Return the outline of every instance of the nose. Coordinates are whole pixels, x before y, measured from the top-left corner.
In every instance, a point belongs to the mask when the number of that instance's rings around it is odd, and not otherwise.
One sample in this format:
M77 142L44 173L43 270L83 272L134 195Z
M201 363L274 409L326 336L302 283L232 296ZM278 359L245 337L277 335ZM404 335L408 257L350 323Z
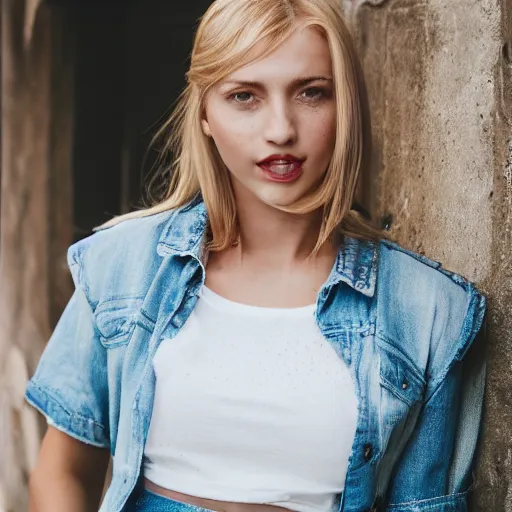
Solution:
M291 144L296 141L297 135L297 129L295 120L290 108L284 101L280 101L268 106L268 114L265 119L264 134L266 141L277 146L286 146Z

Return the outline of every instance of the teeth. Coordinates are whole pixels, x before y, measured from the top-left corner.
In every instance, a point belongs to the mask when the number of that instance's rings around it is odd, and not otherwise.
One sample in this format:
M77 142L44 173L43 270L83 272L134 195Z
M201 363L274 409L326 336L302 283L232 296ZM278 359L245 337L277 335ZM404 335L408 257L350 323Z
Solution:
M268 166L270 170L274 173L283 175L293 171L296 167L296 163L287 161L274 161ZM284 162L282 163L279 162Z

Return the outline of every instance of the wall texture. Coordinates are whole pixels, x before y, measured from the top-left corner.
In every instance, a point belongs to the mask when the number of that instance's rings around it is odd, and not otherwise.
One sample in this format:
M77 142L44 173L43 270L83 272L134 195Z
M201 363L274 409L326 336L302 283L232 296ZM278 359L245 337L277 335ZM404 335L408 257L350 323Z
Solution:
M478 461L477 480L472 499L472 510L480 512L512 511L512 138L512 0L343 0L344 11L355 35L367 76L373 119L375 146L374 170L364 181L370 192L366 197L367 205L401 244L441 262L445 268L459 272L476 282L489 297L488 354L488 373L484 432Z
M0 512L22 512L28 510L27 477L35 464L45 423L23 399L28 376L32 375L50 334L56 314L60 314L69 297L72 285L65 261L65 249L71 237L70 189L72 99L69 93L72 76L68 53L71 49L63 43L62 34L66 24L37 0L2 0L1 5L1 149L0 226Z

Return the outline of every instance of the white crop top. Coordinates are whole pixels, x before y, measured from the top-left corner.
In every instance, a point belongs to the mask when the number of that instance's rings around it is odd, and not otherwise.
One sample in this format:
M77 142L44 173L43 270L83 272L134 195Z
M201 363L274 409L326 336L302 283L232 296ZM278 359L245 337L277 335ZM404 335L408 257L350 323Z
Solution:
M144 473L147 478L162 487L197 497L234 502L269 504L303 512L329 512L336 504L337 496L343 489L357 421L357 399L348 368L321 334L315 320L315 305L298 308L265 308L231 302L203 286L198 303L176 338L163 340L154 359L156 386L153 412L144 457Z

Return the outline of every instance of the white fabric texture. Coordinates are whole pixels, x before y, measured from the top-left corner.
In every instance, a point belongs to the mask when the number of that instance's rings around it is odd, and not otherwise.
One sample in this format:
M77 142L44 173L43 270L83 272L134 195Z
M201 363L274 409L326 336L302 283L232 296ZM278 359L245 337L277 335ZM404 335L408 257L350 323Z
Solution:
M235 303L203 287L197 304L186 323L175 338L163 340L153 361L156 378L155 399L144 459L144 473L148 479L165 488L198 497L235 502L271 504L302 512L328 512L333 508L337 496L343 489L357 421L357 397L347 366L321 334L315 319L315 305L298 308L267 308Z

